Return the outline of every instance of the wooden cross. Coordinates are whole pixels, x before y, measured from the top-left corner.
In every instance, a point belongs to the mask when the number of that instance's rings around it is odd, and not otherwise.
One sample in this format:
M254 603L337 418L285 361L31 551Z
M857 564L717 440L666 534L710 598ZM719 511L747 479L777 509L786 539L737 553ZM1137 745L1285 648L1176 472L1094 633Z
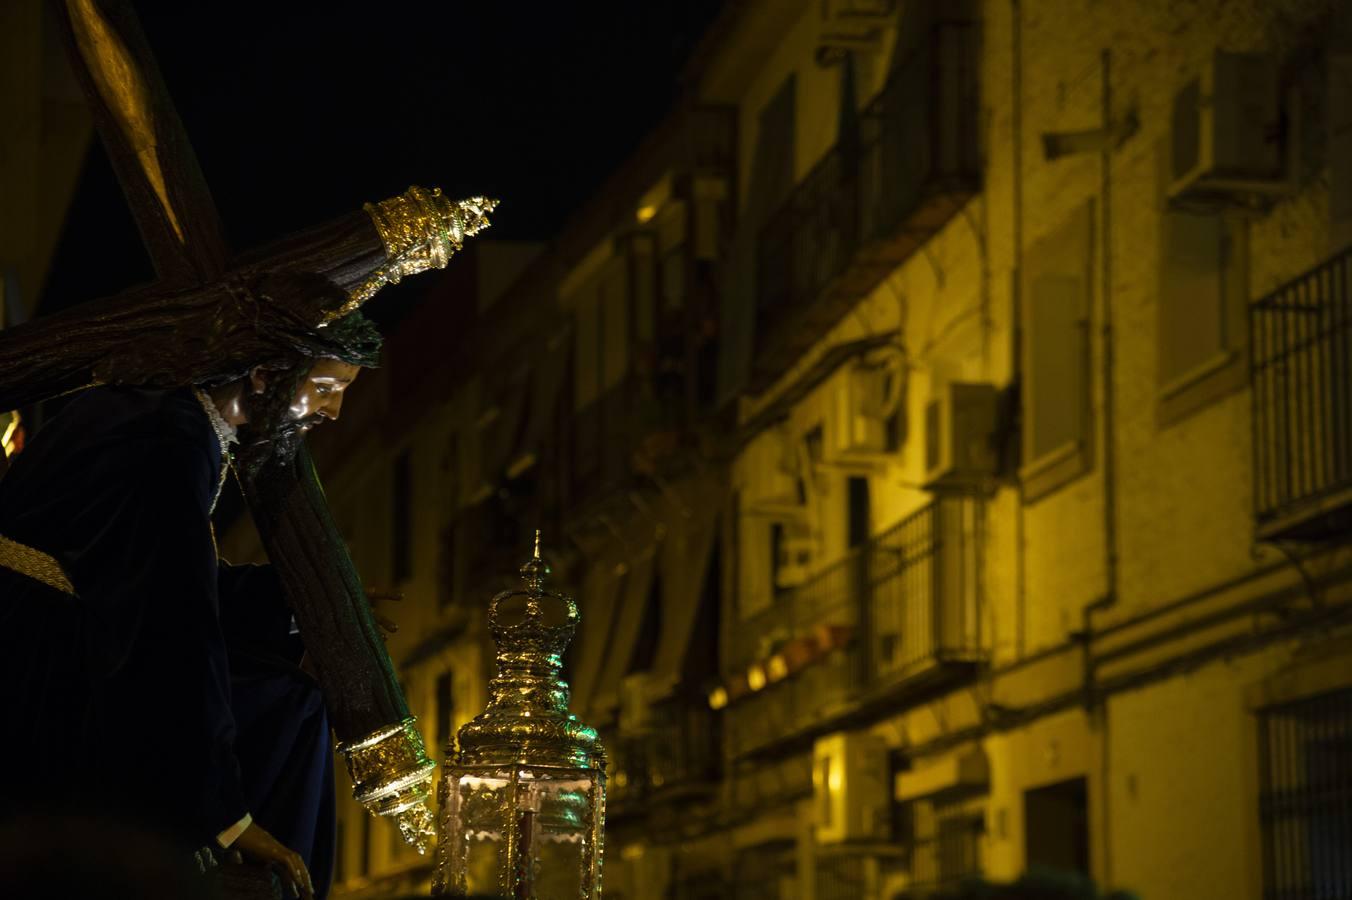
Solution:
M0 333L0 409L11 409L96 382L176 386L239 372L256 363L324 342L322 325L359 303L385 283L444 261L464 237L485 226L493 203L480 200L451 204L435 192L410 193L244 255L232 255L212 197L136 17L125 0L53 0L72 63L158 276L155 284L96 300ZM244 492L270 559L286 589L325 697L334 731L346 753L359 798L373 811L398 815L407 840L422 848L430 832L430 815L420 803L435 766L426 756L356 571L334 523L304 447L290 466L270 466L255 479L245 478ZM435 236L397 249L381 217L410 206L436 223Z

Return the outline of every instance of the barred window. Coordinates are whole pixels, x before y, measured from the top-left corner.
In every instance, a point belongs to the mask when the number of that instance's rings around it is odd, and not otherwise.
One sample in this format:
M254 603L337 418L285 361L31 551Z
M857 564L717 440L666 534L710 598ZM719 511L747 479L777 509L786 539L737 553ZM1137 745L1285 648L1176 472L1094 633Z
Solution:
M854 900L868 895L869 878L867 870L870 860L860 855L842 855L838 856L823 856L818 859L816 865L816 900Z
M1352 897L1352 688L1267 708L1260 713L1260 813L1263 847L1264 900L1344 900Z
M915 839L912 850L911 885L906 897L922 897L937 890L952 888L967 879L978 877L982 874L980 843L985 830L981 801L972 801L956 798L930 802L921 800L915 804Z

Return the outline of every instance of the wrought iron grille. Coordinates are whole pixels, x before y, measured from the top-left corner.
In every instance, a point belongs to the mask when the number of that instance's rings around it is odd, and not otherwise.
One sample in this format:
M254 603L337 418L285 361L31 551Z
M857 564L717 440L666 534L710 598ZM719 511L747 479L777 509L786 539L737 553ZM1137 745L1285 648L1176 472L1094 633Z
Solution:
M1262 831L1265 900L1349 900L1352 896L1352 688L1266 709L1260 714L1260 816Z
M607 735L605 745L609 751L611 767L607 788L608 802L613 808L636 807L646 812L652 803L666 792L710 784L718 777L719 760L717 734L714 715L706 707L675 702L658 706L652 710L653 724L641 735Z
M915 841L912 847L911 885L905 895L909 898L925 897L954 887L969 879L979 877L982 872L980 845L985 831L984 818L981 813L959 801L946 801L933 806L932 834Z
M982 652L979 630L984 504L978 496L956 495L939 498L797 587L779 593L772 605L732 631L728 639L734 642L730 661L736 669L763 660L793 641L805 638L822 640L835 633L843 637L831 654L782 680L772 681L739 703L737 714L728 719L733 755L747 752L818 724L843 711L862 694L876 688L884 691L946 663L979 662Z
M1352 284L1352 254L1350 250L1320 265L1255 303L1251 309L1255 484L1254 489L1255 511L1260 529L1297 519L1312 508L1326 512L1339 495L1352 492Z
M939 660L971 660L981 651L978 625L983 517L982 503L979 497L958 495L934 501L875 539L870 545L870 667L873 677L884 678L906 673Z
M868 895L868 878L867 867L870 862L866 857L858 855L841 855L832 857L819 857L816 863L815 879L816 883L815 900L857 900Z

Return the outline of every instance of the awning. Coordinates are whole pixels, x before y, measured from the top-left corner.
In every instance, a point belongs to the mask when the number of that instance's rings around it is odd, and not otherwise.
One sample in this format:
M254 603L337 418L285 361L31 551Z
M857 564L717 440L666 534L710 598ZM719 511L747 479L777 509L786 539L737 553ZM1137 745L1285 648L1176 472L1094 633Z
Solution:
M726 496L726 484L721 475L710 475L693 481L678 489L668 505L672 507L672 513L668 518L670 529L661 550L658 562L662 583L662 628L651 676L650 699L657 702L675 691L682 677L687 651L695 625L717 533L717 520Z
M596 690L587 714L597 720L603 719L616 709L619 703L621 683L628 669L643 622L654 578L657 547L651 546L630 562L619 607L616 611L614 627L605 651L605 658Z
M592 565L584 577L581 592L577 599L581 621L580 630L569 653L576 654L577 665L571 680L571 708L575 711L588 710L604 658L604 650L610 638L616 601L624 576L622 571L617 572L616 560L603 557Z
M566 329L559 329L552 334L539 349L540 356L532 367L531 384L524 425L512 438L515 442L506 464L507 478L515 478L531 468L537 460L540 447L551 438L560 389L567 376L566 368L569 362L570 334Z

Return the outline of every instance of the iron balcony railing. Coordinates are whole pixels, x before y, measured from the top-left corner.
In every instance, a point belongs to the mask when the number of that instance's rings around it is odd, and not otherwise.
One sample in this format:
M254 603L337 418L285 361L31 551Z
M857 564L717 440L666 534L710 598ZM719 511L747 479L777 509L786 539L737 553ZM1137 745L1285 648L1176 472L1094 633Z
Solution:
M976 37L973 25L947 22L934 28L931 39L920 44L890 75L884 89L859 115L856 124L843 123L840 140L792 191L788 198L761 228L757 253L757 358L751 388L755 391L840 317L955 214L975 190L978 180Z
M730 663L737 672L759 665L767 673L764 685L742 699L726 723L733 756L744 755L819 729L870 700L925 683L933 677L965 671L984 657L979 626L984 516L984 503L978 496L954 495L935 500L797 588L781 593L770 607L732 630ZM835 649L791 674L776 680L773 657L807 638Z
M1352 503L1352 254L1350 250L1318 266L1258 301L1251 309L1251 349L1254 446L1254 511L1260 533L1269 537L1319 538L1346 526Z
M718 777L720 761L715 717L706 707L682 702L673 702L652 709L653 725L640 734L614 734L607 736L606 745L610 758L610 769L607 787L608 803L613 810L645 810L664 796L682 794L683 790L711 785Z
M630 373L587 406L575 411L567 421L572 456L570 469L572 496L575 500L583 499L593 492L614 486L631 475L634 453L642 448L650 452L657 436L677 434L684 425L679 405L660 396L655 381Z

